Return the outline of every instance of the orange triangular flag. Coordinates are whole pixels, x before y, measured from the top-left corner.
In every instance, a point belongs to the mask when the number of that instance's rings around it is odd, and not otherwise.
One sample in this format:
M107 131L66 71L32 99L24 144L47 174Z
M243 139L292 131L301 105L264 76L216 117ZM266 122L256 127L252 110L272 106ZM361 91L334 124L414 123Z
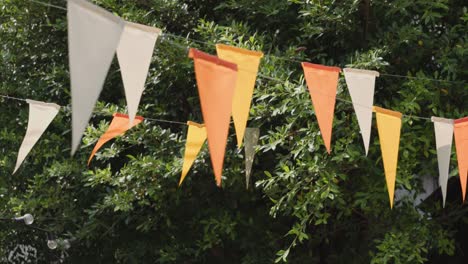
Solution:
M458 119L454 121L454 130L456 150L459 171L460 181L462 189L462 196L463 202L465 201L468 169L468 117L463 117L465 118Z
M341 70L337 67L331 67L303 62L302 65L307 85L309 90L321 133L328 153L330 154L331 150L331 140L333 120L339 74Z
M203 117L207 131L208 141L208 145L217 185L221 187L221 179L230 120L232 104L237 77L237 65L220 59L216 57L202 52L196 49L190 48L189 57L194 59L195 71L201 106Z
M189 127L188 130L184 155L183 166L181 177L179 182L179 186L180 186L188 173L199 152L207 138L206 129L204 125L189 121L187 123Z
M376 112L377 125L380 142L385 174L391 209L393 207L394 195L398 158L401 128L401 123L402 113L374 106L372 111Z
M88 160L88 167L95 154L105 143L118 136L123 135L126 131L142 122L144 118L140 116L136 116L132 125L129 128L129 119L128 115L121 114L116 112L113 116L114 117L110 125L105 133L100 137L93 150Z
M232 114L236 133L238 149L242 144L246 128L255 84L260 61L264 53L221 44L217 44L216 47L218 57L224 60L234 63L238 66L238 74L235 92L234 95L232 109Z

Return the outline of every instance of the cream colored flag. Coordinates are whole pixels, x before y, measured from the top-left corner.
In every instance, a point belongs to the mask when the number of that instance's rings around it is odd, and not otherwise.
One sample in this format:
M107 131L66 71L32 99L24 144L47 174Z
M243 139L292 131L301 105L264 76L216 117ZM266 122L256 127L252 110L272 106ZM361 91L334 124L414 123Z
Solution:
M245 147L245 160L246 170L245 168L246 176L246 188L249 189L249 187L251 172L252 167L255 154L255 148L258 143L260 133L259 128L253 128L247 127L245 131L244 139Z
M158 37L161 33L160 29L143 25L127 22L126 22L117 50L117 55L121 71L122 78L124 85L129 117L129 125L133 124L133 121L137 113L139 104L144 88L156 41Z
M82 135L90 119L93 109L103 87L106 76L110 66L124 26L124 21L120 18L107 11L84 0L68 0L68 34L72 105L72 142L71 155L75 153L80 143Z
M439 184L441 188L443 199L443 207L445 207L446 196L447 190L447 185L449 174L449 168L453 137L454 129L454 121L450 119L441 118L437 117L432 117L431 119L434 125L436 140L437 153L439 173Z
M30 100L26 100L29 105L29 115L27 131L20 148L19 151L15 168L13 174L16 172L28 154L60 110L60 106L56 104L51 103L47 103Z
M375 80L379 75L379 73L375 71L362 70L349 68L345 68L343 71L352 100L363 140L366 156L368 152L371 132L372 118L372 110L375 86Z

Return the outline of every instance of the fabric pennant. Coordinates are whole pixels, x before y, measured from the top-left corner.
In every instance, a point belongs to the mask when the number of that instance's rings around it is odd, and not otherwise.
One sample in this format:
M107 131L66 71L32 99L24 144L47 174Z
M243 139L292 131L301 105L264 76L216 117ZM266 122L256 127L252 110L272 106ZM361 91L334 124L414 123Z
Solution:
M208 145L215 176L217 186L221 187L221 179L228 134L233 98L236 85L237 75L237 66L234 64L218 58L218 57L207 54L196 49L191 48L189 52L189 57L193 58L196 78L203 117L207 131Z
M129 125L133 124L133 121L136 115L147 77L156 41L161 33L160 29L134 23L126 22L117 50L117 55L121 71L122 78L124 85L129 117Z
M435 135L436 139L437 155L438 160L439 176L439 184L441 188L443 199L443 207L445 207L446 196L447 190L447 186L449 174L449 169L454 129L454 124L453 120L444 118L434 117L430 118L434 124Z
M46 103L27 99L26 101L29 105L29 112L28 125L26 133L19 150L16 165L13 174L17 171L26 157L37 142L58 113L60 109L59 105L52 103Z
M385 174L391 209L393 208L393 204L397 167L401 128L402 124L402 113L374 106L373 110L376 114L377 125L380 142Z
M259 138L260 132L259 128L251 128L247 127L245 131L245 160L246 170L245 168L246 176L246 188L249 189L249 187L251 172L252 167L255 154L255 147L257 146Z
M96 153L103 145L115 137L123 135L126 131L139 124L145 119L140 116L136 116L133 123L130 127L128 125L129 117L130 116L118 113L114 113L112 121L105 133L100 137L95 146L88 160L88 166Z
M179 186L181 185L198 155L202 147L206 140L207 136L206 129L204 125L189 121L187 124L189 125L187 136L183 163L183 167L181 177L179 182Z
M232 106L232 114L236 133L238 149L240 148L243 141L249 115L253 93L261 58L263 57L263 53L221 44L216 45L217 54L219 58L235 64L238 66L238 72L236 86Z
M68 33L70 72L71 80L72 110L72 142L71 155L75 153L80 143L82 136L91 116L93 109L103 87L106 76L110 66L124 26L124 21L120 18L105 10L84 0L68 0L67 14L68 20Z
M454 121L454 130L456 150L461 187L462 187L462 198L464 203L466 196L466 189L468 173L468 117L463 117L465 118L458 119Z
M321 133L328 153L331 154L331 139L333 122L337 88L340 70L338 67L331 67L303 62L302 65L307 85L309 90Z
M345 78L351 97L356 114L361 133L363 140L366 156L368 153L371 132L372 118L372 110L375 86L375 79L379 76L379 72L374 71L346 68L343 70Z

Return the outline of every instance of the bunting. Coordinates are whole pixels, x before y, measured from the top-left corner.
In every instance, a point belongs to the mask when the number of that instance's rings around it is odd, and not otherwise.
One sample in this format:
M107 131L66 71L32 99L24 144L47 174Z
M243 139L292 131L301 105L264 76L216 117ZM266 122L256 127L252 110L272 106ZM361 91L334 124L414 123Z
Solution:
M451 153L454 129L453 120L444 118L434 117L430 118L434 124L435 135L436 139L437 157L438 161L439 177L439 184L441 188L443 199L443 207L445 207L447 188L449 173L450 157Z
M204 125L189 121L187 124L189 125L187 136L184 155L182 172L181 177L179 183L179 187L184 180L202 147L206 140L207 136L206 129Z
M251 128L247 127L245 131L245 162L246 170L245 168L246 178L246 189L249 189L250 178L251 174L252 167L255 154L255 147L257 146L259 138L260 132L259 128Z
M372 117L372 110L375 86L375 80L379 75L379 73L375 71L362 70L358 69L346 68L343 70L345 78L356 114L362 137L366 155L368 154L369 145L371 133Z
M390 207L393 208L393 203L395 186L398 158L399 145L400 141L401 125L402 113L374 106L372 111L376 112L376 117L379 137L386 180L390 203Z
M88 160L88 166L97 151L106 143L112 139L118 136L122 135L128 130L137 125L143 121L143 117L139 116L136 116L133 123L130 127L128 126L129 116L123 114L117 113L113 115L113 119L111 123L105 133L100 137L93 150Z
M236 86L237 74L237 66L234 64L202 52L196 49L191 48L189 52L189 57L193 58L196 78L203 117L207 131L208 145L217 185L221 187L221 179L228 134L234 91Z
M56 104L40 102L28 99L26 100L29 105L29 115L27 131L19 150L16 165L13 174L17 171L26 157L37 142L50 124L58 113L61 107Z
M239 48L221 44L216 44L217 54L219 58L235 64L238 66L238 72L236 86L232 106L232 114L236 133L238 149L241 147L248 120L252 97L261 58L263 57L263 53Z
M95 104L103 87L106 76L110 66L124 26L124 21L118 17L107 11L84 0L68 0L67 16L68 18L68 34L70 73L71 81L72 111L72 142L71 155L75 153L80 143L82 136L90 118Z
M330 154L331 150L331 140L334 112L339 74L341 70L337 67L331 67L303 62L302 65L306 81L318 121L319 127L328 153Z
M109 69L116 51L121 71L128 108L128 115L114 114L113 119L106 132L100 137L89 158L88 165L98 150L108 141L122 134L143 121L142 117L136 116L144 88L156 42L161 33L160 29L125 21L109 12L85 0L67 0L68 39L72 105L72 139L71 154L73 155L79 147L81 139L103 87ZM222 174L231 113L233 117L239 149L245 141L246 185L248 190L259 132L259 128L247 128L252 97L258 72L263 53L217 43L216 48L219 58L191 48L188 56L194 60L195 74L205 125L189 121L183 167L179 185L183 182L207 138L213 168L217 185L221 186ZM363 139L366 155L368 154L372 122L372 109L376 114L378 132L380 140L383 163L391 208L393 208L398 158L402 113L373 106L375 82L380 73L374 71L345 68L344 73ZM468 173L468 117L454 120L432 117L436 139L439 174L439 184L442 190L444 208L447 194L451 149L454 134L463 200L465 202ZM302 67L325 147L330 155L336 97L340 68L303 62ZM19 150L16 164L13 174L17 171L31 150L56 116L60 108L55 104L26 100L29 105L29 115L27 131ZM420 197L432 192L433 178L425 177L423 181L427 192ZM9 99L24 100L7 96L1 96Z
M133 124L133 121L136 115L147 77L156 41L158 37L161 33L160 29L130 22L126 22L117 50L117 55L121 71L122 78L124 85L126 99L128 108L129 120L129 125Z
M468 117L463 117L465 118L458 119L454 121L454 129L456 150L460 180L462 191L462 198L464 203L466 195L466 188L468 173Z

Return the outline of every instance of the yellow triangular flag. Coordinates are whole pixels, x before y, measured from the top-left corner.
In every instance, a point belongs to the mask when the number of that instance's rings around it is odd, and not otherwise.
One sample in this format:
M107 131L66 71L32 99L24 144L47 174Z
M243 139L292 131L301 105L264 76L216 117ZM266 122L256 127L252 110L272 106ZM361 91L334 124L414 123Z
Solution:
M400 138L402 113L374 106L372 111L376 112L377 125L380 142L385 174L391 209L393 207L394 194L398 159L399 146Z
M179 185L180 186L188 173L200 150L206 140L207 136L206 129L204 125L189 121L187 123L189 127L187 135L185 152L184 154L183 167Z
M216 44L217 54L219 58L235 64L238 66L238 72L236 86L232 106L232 114L236 133L238 149L242 144L247 123L255 84L260 61L263 56L262 52L253 51L226 45L220 44Z

